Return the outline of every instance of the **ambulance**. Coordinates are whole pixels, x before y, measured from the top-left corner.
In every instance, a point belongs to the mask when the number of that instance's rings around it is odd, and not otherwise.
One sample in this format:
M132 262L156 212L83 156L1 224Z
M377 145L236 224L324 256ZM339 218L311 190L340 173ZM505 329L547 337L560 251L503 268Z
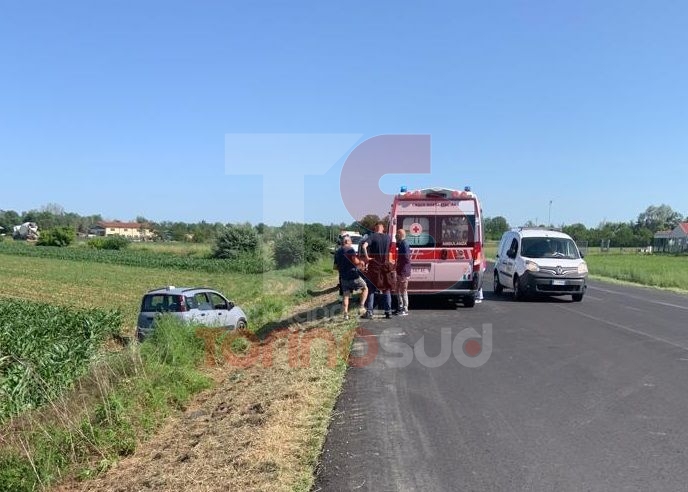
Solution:
M473 307L481 287L486 264L483 249L482 209L478 198L468 186L462 190L442 187L426 188L409 191L402 187L400 193L395 196L391 207L389 233L392 240L392 257L396 255L395 233L399 229L404 229L411 252L411 274L408 287L409 294L421 294L441 296L462 302L466 307Z

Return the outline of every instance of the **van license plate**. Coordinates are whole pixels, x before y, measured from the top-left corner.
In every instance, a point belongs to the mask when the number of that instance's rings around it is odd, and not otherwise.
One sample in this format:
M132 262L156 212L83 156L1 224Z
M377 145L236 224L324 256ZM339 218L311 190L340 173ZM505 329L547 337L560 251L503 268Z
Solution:
M428 267L414 267L413 266L412 271L413 274L426 275L430 273L430 268Z
M566 285L566 281L564 280L553 280L552 283L552 285L557 285L559 286Z

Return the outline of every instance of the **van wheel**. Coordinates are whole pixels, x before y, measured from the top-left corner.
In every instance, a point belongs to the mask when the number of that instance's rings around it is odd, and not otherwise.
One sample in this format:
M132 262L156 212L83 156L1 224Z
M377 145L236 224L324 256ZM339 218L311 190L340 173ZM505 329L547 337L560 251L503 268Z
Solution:
M498 274L495 270L494 275L494 282L493 289L494 293L498 295L502 294L503 290L503 287L500 283Z
M525 298L525 293L522 288L520 280L518 276L514 276L514 284L513 288L514 292L514 300L519 301L523 301Z
M583 294L581 293L577 294L572 294L572 298L573 302L581 302L583 299Z

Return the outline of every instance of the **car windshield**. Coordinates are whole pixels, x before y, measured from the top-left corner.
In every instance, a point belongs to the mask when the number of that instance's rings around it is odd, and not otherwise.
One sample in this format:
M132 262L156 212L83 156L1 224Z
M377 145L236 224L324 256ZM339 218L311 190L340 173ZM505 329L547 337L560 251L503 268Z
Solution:
M574 241L568 238L546 237L530 237L522 239L522 256L530 258L552 258L579 259L580 255Z

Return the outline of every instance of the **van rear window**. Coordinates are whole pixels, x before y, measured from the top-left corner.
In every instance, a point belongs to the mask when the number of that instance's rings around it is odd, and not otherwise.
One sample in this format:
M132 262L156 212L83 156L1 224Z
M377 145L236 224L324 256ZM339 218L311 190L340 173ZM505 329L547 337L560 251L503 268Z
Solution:
M439 216L429 215L399 216L397 220L397 227L403 228L407 235L407 241L411 248L423 247L427 248L432 247L466 246L473 247L475 240L475 215L443 215Z

